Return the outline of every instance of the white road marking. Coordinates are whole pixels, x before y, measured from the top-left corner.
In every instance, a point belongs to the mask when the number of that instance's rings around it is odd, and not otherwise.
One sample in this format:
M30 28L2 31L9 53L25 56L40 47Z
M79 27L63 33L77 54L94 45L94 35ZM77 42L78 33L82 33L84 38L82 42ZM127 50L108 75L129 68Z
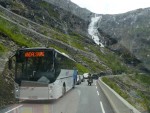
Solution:
M97 85L96 88L97 90Z
M16 107L4 113L8 113L18 108L23 106L24 105L20 105Z
M98 96L99 94L99 92L97 91Z
M102 109L102 112L105 113L105 112L102 102L100 100L100 105Z

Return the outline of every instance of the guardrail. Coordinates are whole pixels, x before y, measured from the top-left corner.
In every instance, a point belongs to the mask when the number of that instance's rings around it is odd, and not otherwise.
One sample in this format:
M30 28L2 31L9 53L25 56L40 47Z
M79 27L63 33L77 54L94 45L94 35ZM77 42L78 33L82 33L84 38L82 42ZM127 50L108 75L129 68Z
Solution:
M115 113L142 113L140 112L130 104L118 94L106 84L100 79L102 78L99 78L98 83L102 89L104 93L109 101L114 110Z

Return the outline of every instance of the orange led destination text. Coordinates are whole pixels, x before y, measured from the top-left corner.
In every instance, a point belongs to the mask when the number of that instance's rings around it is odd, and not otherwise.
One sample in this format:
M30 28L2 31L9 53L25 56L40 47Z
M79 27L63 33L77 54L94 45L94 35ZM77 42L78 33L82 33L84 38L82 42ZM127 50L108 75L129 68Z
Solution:
M44 57L44 52L26 52L25 55L25 57Z

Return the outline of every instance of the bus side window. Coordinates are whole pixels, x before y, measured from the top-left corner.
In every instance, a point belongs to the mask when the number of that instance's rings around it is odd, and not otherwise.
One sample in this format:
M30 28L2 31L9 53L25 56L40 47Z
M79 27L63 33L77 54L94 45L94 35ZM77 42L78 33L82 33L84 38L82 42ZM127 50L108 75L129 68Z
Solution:
M57 76L58 76L61 70L61 66L59 65L61 65L60 61L61 63L61 58L58 52L56 56L55 54L55 71Z

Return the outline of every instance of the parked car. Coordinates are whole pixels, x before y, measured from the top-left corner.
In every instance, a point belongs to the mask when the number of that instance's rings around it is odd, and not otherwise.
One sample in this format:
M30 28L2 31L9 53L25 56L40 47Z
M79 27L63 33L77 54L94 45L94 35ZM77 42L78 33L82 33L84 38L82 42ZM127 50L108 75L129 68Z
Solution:
M83 75L85 79L87 79L89 74L90 73L84 73Z
M97 80L98 79L98 75L97 74L93 74L92 77L92 78Z

